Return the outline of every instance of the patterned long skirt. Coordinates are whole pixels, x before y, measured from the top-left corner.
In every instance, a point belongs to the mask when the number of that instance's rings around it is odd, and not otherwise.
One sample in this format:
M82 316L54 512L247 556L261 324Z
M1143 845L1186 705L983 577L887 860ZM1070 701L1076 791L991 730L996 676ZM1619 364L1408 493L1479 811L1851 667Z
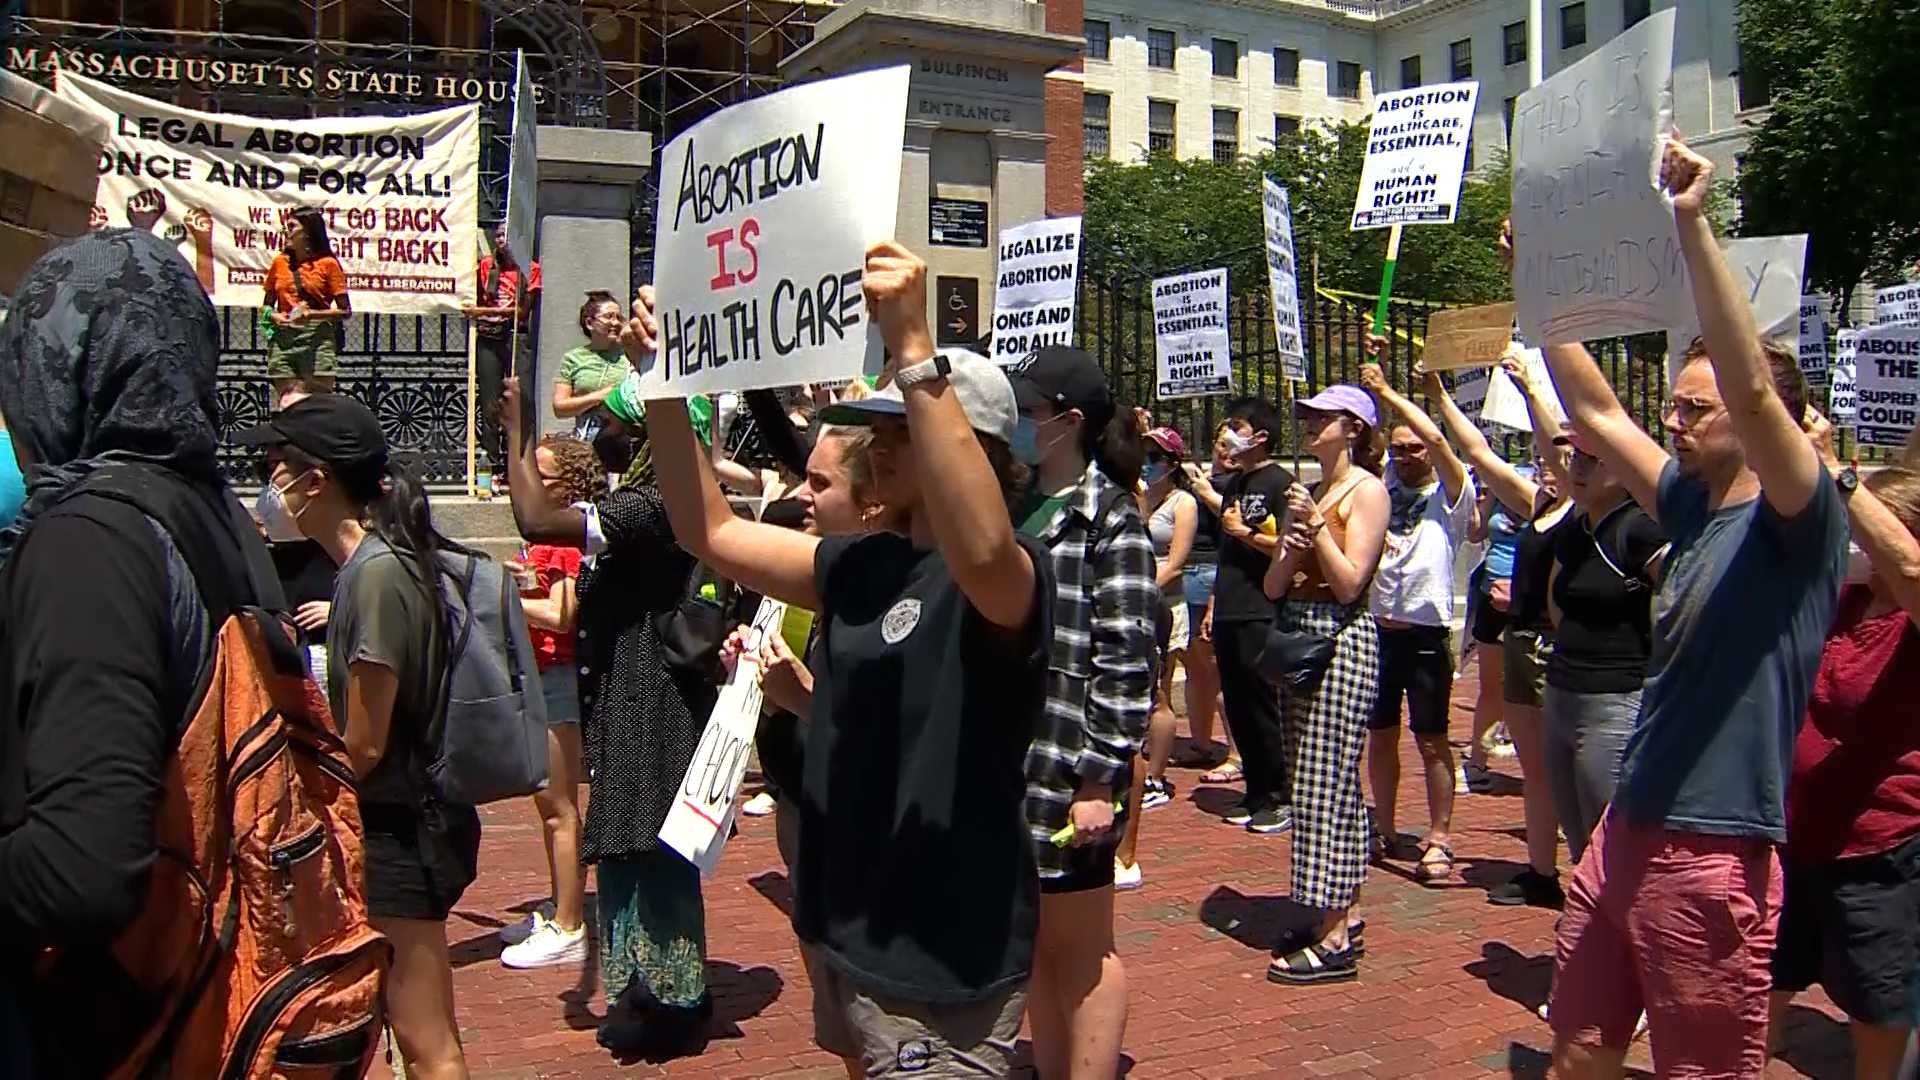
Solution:
M1376 626L1361 605L1345 606L1330 602L1288 601L1283 616L1300 629L1336 639L1336 650L1327 672L1310 693L1281 690L1284 732L1294 782L1291 898L1307 907L1324 910L1349 908L1365 879L1368 824L1360 772L1367 733L1366 724L1378 693L1379 643Z
M706 995L704 915L699 871L674 851L662 848L640 854L603 858L596 864L603 982L609 1004L626 992L653 1000L671 1010L694 1010Z

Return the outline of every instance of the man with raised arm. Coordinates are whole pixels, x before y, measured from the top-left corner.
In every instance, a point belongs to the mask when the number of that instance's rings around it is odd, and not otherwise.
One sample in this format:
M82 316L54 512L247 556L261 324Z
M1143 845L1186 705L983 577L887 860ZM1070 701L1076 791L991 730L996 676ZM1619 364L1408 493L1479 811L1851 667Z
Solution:
M1782 894L1778 847L1786 840L1783 800L1793 751L1845 567L1847 528L1843 494L1828 475L1807 436L1805 382L1791 353L1758 336L1748 303L1721 256L1704 209L1714 167L1675 139L1665 152L1660 182L1671 195L1702 334L1685 355L1664 421L1672 455L1633 423L1592 358L1579 344L1548 347L1547 361L1576 434L1610 466L1673 539L1655 609L1654 639L1638 722L1627 747L1616 794L1571 882L1559 931L1551 1016L1556 1077L1619 1077L1639 1012L1647 1014L1655 1069L1662 1076L1760 1077L1765 1065L1769 966Z

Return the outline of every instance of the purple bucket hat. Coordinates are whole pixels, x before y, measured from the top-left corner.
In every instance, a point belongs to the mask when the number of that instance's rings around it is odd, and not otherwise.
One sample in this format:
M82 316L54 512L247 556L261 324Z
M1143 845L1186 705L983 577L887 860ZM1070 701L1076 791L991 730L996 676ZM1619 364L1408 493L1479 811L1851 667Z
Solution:
M1296 401L1294 407L1296 414L1301 410L1311 410L1327 413L1345 412L1362 421L1370 427L1378 427L1378 409L1372 396L1362 388L1347 384L1338 384L1326 388L1311 398Z

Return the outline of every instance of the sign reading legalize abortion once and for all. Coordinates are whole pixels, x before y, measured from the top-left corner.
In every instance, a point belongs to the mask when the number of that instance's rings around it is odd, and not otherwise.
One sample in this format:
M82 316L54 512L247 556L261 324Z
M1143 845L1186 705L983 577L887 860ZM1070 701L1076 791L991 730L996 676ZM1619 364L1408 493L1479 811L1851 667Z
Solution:
M1831 365L1828 404L1828 416L1834 425L1850 427L1855 423L1858 396L1857 339L1860 330L1855 328L1841 328L1836 335L1833 361Z
M1661 10L1519 97L1512 122L1514 281L1521 333L1531 345L1558 344L1683 326L1688 319L1691 300L1670 203L1655 186L1658 159L1670 128L1674 10Z
M1009 365L1044 346L1071 344L1079 260L1080 216L1035 221L1003 230L999 239L991 355L998 364Z
M642 366L639 390L648 399L819 382L879 372L884 351L878 330L867 317L862 284L867 249L894 236L909 72L903 65L803 84L727 108L700 122L670 142L661 155L655 246L659 351Z
M175 242L217 305L252 307L262 304L266 274L284 245L284 223L301 206L322 209L357 312L454 313L475 294L479 121L477 107L465 106L410 116L284 120L199 112L156 101L63 71L55 79L55 95L108 122L110 135L99 160L100 181L93 219L97 227L127 226L153 231Z
M1455 219L1479 84L1473 80L1449 84L1423 87L1378 95L1370 123L1367 152L1351 222L1352 230L1384 228L1396 225L1452 223Z
M1291 220L1290 195L1287 189L1268 177L1263 177L1263 216L1267 272L1276 339L1276 352L1281 361L1283 377L1291 382L1305 379L1305 358L1300 316L1296 257Z
M1911 283L1886 287L1876 290L1877 318L1879 322L1900 325L1920 325L1920 284Z
M1817 382L1826 380L1829 362L1827 313L1831 306L1828 298L1820 294L1807 294L1800 298L1798 326L1799 357L1802 370L1808 378Z
M1724 258L1737 286L1745 291L1757 330L1761 336L1774 339L1791 350L1798 352L1803 269L1807 239L1805 233L1783 236L1740 237L1721 242ZM1678 377L1684 355L1701 332L1696 311L1690 302L1685 308L1686 318L1668 331L1669 383Z
M1157 279L1153 283L1154 320L1157 361L1157 397L1164 400L1226 394L1231 391L1231 365L1227 318L1227 271L1223 268Z
M1857 375L1857 395L1854 428L1859 445L1892 448L1902 448L1920 420L1920 326L1879 325L1861 329L1852 340Z

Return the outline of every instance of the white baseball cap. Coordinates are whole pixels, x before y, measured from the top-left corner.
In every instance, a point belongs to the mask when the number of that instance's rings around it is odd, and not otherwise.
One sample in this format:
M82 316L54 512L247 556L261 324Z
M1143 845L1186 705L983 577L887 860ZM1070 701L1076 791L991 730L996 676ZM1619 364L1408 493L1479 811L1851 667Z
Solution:
M1014 391L1008 377L999 366L977 353L961 349L941 350L950 367L948 380L974 431L1011 445L1018 420ZM821 418L827 424L869 427L877 416L906 417L902 391L896 382L864 399L837 402L822 411Z

